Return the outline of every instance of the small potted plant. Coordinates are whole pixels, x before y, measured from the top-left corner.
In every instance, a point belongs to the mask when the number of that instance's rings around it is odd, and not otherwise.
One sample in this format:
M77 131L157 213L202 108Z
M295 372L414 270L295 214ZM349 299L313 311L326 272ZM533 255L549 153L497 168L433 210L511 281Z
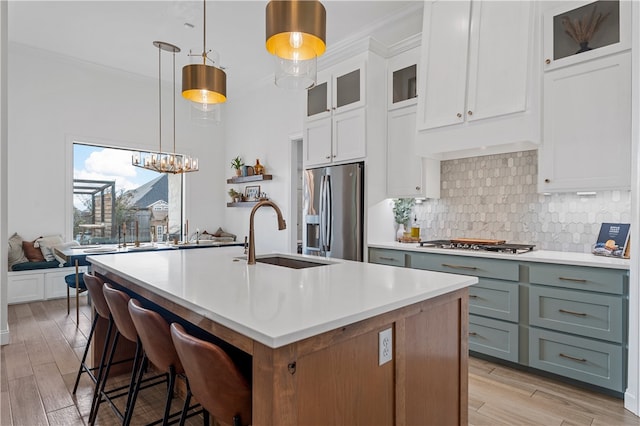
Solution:
M393 213L397 228L397 232L396 235L398 240L400 240L404 234L405 230L408 230L408 223L410 219L411 211L416 201L412 198L400 198L393 200Z
M237 202L241 199L241 195L243 195L237 191L233 188L231 188L228 192L228 193L231 198L232 202Z
M235 169L236 171L236 176L241 176L242 174L242 166L244 166L244 163L239 155L231 161L231 168Z

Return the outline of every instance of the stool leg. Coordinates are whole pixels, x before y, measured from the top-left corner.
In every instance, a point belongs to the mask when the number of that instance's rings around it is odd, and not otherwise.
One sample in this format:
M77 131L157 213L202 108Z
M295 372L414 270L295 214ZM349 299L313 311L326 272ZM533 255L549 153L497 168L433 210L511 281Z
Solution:
M209 426L209 412L207 410L203 410L203 425L205 426Z
M76 393L80 378L82 372L86 369L88 370L85 364L89 349L99 317L97 314L92 322L92 326L88 338L83 356L80 365L73 389L72 394Z
M135 380L134 390L130 389L125 412L125 418L123 422L123 426L128 426L130 423L132 418L136 400L142 382L143 376L148 364L148 359L144 353L137 372L137 377ZM135 368L135 361L134 366Z
M180 418L179 422L179 426L184 426L187 417L187 413L189 409L189 406L192 394L189 386L188 379L186 379L187 392L186 395L185 400Z
M70 313L70 289L68 285L67 286L67 315L71 314Z
M96 387L96 391L94 393L89 418L89 424L93 425L95 421L99 407L102 401L102 394L104 390L117 345L118 340L120 332L116 331L111 347L111 349L104 373L104 376L101 381L99 387Z
M76 277L75 281L76 287L76 316L77 318L76 323L76 327L79 327L79 264L77 258L75 261L75 273Z
M162 421L163 426L166 426L170 423L168 423L173 396L175 384L175 380L176 376L175 368L172 364L169 368L169 377L167 391L165 406L165 409L163 417L163 423Z

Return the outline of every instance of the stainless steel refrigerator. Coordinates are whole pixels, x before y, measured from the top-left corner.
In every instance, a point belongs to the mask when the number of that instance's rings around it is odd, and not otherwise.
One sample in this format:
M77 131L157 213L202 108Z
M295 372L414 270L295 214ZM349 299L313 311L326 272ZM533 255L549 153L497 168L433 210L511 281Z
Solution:
M364 181L364 162L304 170L303 180L303 253L306 254L362 261L363 257Z

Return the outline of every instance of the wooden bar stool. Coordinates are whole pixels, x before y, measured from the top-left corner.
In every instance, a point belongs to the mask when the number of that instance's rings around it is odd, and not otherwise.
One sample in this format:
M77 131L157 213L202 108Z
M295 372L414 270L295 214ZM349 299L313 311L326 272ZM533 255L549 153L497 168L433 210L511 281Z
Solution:
M89 424L94 424L100 406L103 401L108 402L113 410L123 423L128 413L131 402L137 369L142 360L142 346L137 334L137 332L128 310L128 303L131 297L124 292L114 288L106 282L103 287L104 297L110 310L116 329L103 377L93 396L92 406L89 418ZM105 391L106 384L109 378L109 372L112 365L118 342L120 336L136 344L136 349L129 384L118 388ZM121 412L115 405L112 400L125 395L127 395L124 412ZM112 396L115 390L127 388L127 392L120 393ZM155 380L158 376L145 379L145 382ZM150 384L145 387L164 382L164 379L158 382Z
M204 424L208 426L209 414L226 423L232 422L233 426L248 425L252 422L252 391L250 385L226 352L216 345L199 339L187 334L181 325L174 322L171 326L171 335L176 351L185 370L188 381L187 396L185 403L186 408L193 394L205 410L204 415ZM184 424L186 413L184 410L180 422L180 426Z
M182 364L174 347L170 331L170 326L161 315L154 311L144 308L138 300L131 299L128 304L128 308L143 348L144 353L127 416L123 424L128 425L131 421L138 393L148 362L152 363L156 368L166 374L168 381L164 412L161 420L149 424L161 423L165 425L169 424L170 418L180 415L182 410L170 415L171 403L173 398L176 376L186 378ZM199 406L189 407L185 406L187 411L191 408L195 408ZM199 414L201 411L190 413L190 415Z

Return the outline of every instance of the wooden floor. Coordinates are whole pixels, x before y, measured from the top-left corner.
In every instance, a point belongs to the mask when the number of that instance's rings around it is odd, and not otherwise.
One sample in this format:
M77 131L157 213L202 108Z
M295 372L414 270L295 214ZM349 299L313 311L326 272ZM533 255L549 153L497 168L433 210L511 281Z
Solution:
M90 308L82 301L80 327L76 329L74 312L68 317L66 313L66 299L8 306L11 343L1 348L1 386L0 425L86 425L91 399L92 383L84 374L75 397L71 392L90 326ZM481 360L471 358L469 370L469 424L474 425L608 425L640 425L640 419L624 409L622 401ZM144 424L157 418L163 406L164 388L160 387L141 391L135 413L133 424ZM119 425L118 420L107 405L102 405L96 425ZM194 417L187 423L202 425L202 418ZM183 402L178 399L174 405L174 412Z

